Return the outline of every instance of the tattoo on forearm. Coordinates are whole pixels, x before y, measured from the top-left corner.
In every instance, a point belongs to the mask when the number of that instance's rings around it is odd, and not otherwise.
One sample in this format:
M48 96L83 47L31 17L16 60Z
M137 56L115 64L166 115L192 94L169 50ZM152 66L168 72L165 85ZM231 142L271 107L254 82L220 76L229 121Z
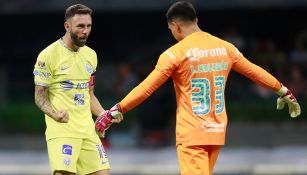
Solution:
M94 94L93 89L93 87L90 87L90 101L91 111L94 116L99 116L102 111L104 111L104 109L101 105L97 98Z
M50 102L48 100L48 96L47 91L49 90L45 87L40 86L36 86L35 89L35 102L39 109L40 109L46 114L50 116L52 116L56 113L55 112L51 106Z

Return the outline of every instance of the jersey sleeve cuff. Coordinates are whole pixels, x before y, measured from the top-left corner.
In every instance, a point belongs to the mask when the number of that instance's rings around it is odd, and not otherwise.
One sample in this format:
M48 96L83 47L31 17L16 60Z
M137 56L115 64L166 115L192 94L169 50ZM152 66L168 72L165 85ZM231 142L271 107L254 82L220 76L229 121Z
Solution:
M49 84L40 82L35 82L34 84L38 86L49 87Z
M282 96L286 94L288 90L288 88L282 85L282 87L277 91L275 92L280 96Z

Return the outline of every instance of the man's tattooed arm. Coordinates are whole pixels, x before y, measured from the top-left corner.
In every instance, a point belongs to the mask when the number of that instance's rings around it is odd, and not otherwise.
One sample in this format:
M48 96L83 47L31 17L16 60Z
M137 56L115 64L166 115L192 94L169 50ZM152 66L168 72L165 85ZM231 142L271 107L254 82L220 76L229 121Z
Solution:
M43 86L35 86L35 102L39 109L40 109L46 114L49 116L54 116L56 113L53 108L52 108L50 103L48 99L48 88Z
M35 88L35 102L39 109L43 111L46 114L55 120L59 122L63 122L64 123L68 122L69 117L67 112L63 110L58 112L53 109L48 99L48 88L46 87L36 85Z

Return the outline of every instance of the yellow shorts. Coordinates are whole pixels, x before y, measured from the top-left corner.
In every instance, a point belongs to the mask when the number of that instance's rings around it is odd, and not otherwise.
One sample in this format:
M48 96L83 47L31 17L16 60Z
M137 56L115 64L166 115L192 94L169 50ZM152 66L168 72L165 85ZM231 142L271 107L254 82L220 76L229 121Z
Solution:
M51 170L52 168L52 174L56 171L67 171L73 173L78 173L80 175L92 173L101 170L105 170L110 169L109 162L104 149L98 136L97 137L82 139L76 138L56 138L48 140L47 141L48 152Z
M188 146L184 146L180 144L177 147L178 160L180 169L181 175L212 175L214 166L216 162L219 153L222 147L222 146L218 145Z

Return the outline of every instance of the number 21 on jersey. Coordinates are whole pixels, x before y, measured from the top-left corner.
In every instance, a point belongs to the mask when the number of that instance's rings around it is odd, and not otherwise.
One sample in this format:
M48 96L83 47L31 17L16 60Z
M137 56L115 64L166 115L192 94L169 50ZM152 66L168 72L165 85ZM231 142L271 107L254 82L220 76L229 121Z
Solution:
M192 109L194 113L196 116L203 115L207 115L210 111L212 103L211 96L210 98L211 90L211 86L215 86L214 87L214 95L215 101L219 102L215 105L214 109L216 116L224 111L224 95L225 77L223 76L214 76L214 80L213 85L211 85L211 82L206 78L195 78L191 79L191 101L193 105L192 104Z

